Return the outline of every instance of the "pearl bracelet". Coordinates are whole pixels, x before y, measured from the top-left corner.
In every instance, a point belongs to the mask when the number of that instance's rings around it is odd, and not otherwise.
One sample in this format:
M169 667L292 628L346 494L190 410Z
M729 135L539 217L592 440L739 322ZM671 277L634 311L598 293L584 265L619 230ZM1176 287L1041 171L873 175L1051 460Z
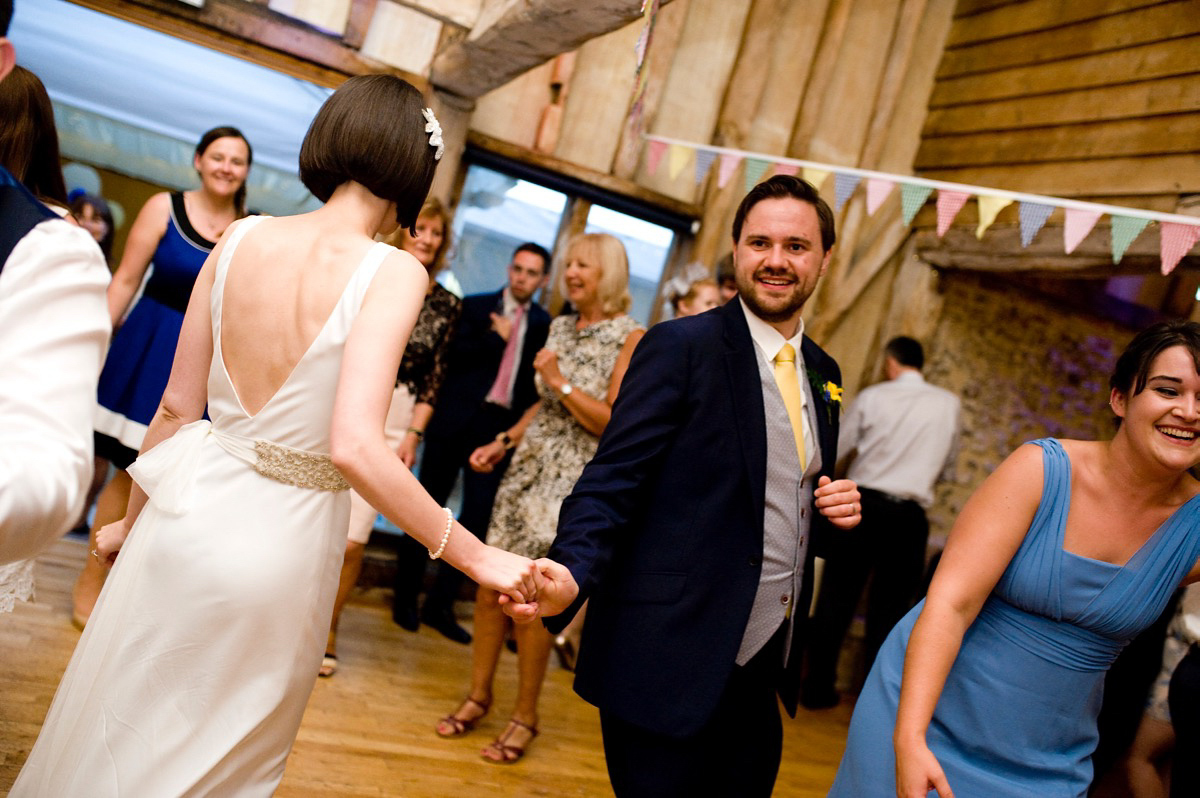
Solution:
M448 542L450 536L454 518L452 511L447 507L442 507L446 514L446 526L439 546L436 551L429 551L429 555L430 559L436 559L440 558L444 551Z

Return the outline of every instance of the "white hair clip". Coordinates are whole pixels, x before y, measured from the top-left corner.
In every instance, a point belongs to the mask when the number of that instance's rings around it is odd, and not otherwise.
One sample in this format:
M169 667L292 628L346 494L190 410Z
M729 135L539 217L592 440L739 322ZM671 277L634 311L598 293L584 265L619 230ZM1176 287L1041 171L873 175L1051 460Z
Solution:
M442 129L431 108L426 108L421 112L426 120L425 132L429 133L429 145L436 148L435 156L435 161L440 160L443 155L445 149L442 134Z

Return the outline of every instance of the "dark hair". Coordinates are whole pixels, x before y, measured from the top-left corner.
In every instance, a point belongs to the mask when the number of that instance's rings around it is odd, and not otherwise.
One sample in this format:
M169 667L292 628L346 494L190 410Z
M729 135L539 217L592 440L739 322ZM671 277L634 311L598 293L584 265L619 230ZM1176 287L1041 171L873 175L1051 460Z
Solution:
M901 366L911 367L919 370L923 368L924 360L923 348L917 340L906 336L898 336L891 339L885 346L885 355L892 357Z
M67 207L67 193L61 167L58 139L51 101L42 82L35 74L20 66L15 66L12 71L0 84L0 117L4 122L0 127L0 163L34 195Z
M735 244L739 241L745 219L751 208L763 200L792 198L813 205L818 217L823 250L827 252L833 247L836 238L833 212L812 185L803 179L789 175L775 175L758 184L743 198L735 214L732 227L733 240Z
M522 252L528 252L540 257L543 264L542 268L543 276L548 272L552 257L549 251L542 246L534 242L526 242L517 246L513 253L513 257Z
M716 279L719 284L736 280L736 272L733 259L733 252L728 252L717 262L716 271ZM740 235L740 224L737 231Z
M74 197L71 201L69 206L72 213L77 219L81 219L81 215L85 207L91 207L95 215L100 217L108 226L108 230L104 238L98 243L107 263L111 261L112 250L115 231L113 216L107 202L102 197L81 192L71 192Z
M253 156L253 150L248 140L240 130L232 126L218 126L204 133L195 148L194 155L199 158L205 153L212 143L221 138L239 138L246 144L247 152L247 167L252 166ZM234 196L234 203L238 218L245 217L246 184L244 180Z
M352 181L361 184L379 198L395 202L398 223L415 235L414 226L430 187L436 165L434 148L425 129L426 121L422 114L425 104L421 93L406 81L391 75L375 74L350 78L321 106L304 139L299 158L300 177L305 186L321 201L327 201L341 184Z
M1173 320L1154 324L1138 333L1127 346L1118 359L1110 379L1110 388L1128 397L1140 393L1145 387L1150 375L1149 371L1155 358L1165 350L1177 346L1185 346L1193 360L1197 373L1200 374L1200 323L1184 320Z
M0 36L7 36L9 27L13 13L13 4L12 0L0 0Z

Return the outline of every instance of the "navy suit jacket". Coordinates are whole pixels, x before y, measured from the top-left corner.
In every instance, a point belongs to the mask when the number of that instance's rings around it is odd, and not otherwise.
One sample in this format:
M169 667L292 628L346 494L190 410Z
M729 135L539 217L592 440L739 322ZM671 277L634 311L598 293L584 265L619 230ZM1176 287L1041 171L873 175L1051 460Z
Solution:
M447 357L447 373L439 393L437 406L428 431L430 436L453 435L461 432L467 421L481 408L496 377L507 342L492 329L491 313L502 311L502 291L464 297L462 311ZM544 346L550 326L550 315L536 303L531 303L527 315L526 330L515 382L513 402L507 425L511 425L537 398L534 380L533 358Z
M697 732L711 716L732 672L761 575L767 448L764 404L755 347L738 301L704 314L651 327L636 349L597 452L562 507L556 539L548 556L568 567L581 588L580 597L569 611L545 621L552 632L562 628L585 598L590 600L574 688L585 700L632 723L663 734L685 736ZM813 389L824 475L833 475L840 406ZM803 636L799 617L787 668L777 688L790 714L795 713ZM795 607L808 608L812 590L812 558L833 528L814 510L802 590ZM841 382L837 364L806 337L802 347L805 368L824 381Z

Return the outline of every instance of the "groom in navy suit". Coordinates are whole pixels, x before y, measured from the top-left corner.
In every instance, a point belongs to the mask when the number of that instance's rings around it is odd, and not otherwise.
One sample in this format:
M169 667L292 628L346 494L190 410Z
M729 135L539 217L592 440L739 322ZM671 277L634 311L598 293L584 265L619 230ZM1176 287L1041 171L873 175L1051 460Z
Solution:
M498 439L537 399L532 361L547 339L550 315L534 301L534 295L543 284L550 266L550 253L537 243L526 242L517 247L508 266L508 284L499 291L466 296L447 358L447 370L434 414L426 431L419 479L432 498L445 505L460 473L463 479L463 504L458 521L481 538L486 534L495 495L510 458L510 454L489 473L479 473L465 466L475 448ZM462 573L440 562L437 575L418 618L455 642L471 643L471 636L455 619L452 605L462 586ZM394 620L401 625L415 631L418 621L416 603L428 557L425 547L414 544L401 548L395 582Z
M791 715L796 709L804 625L812 592L812 563L825 537L859 523L859 496L853 481L830 482L836 459L840 373L837 364L804 334L801 310L828 266L835 235L832 212L810 184L792 176L775 176L755 187L743 200L733 220L734 260L739 299L704 314L651 327L636 350L597 453L562 506L556 542L540 565L546 578L535 604L506 607L520 621L542 613L551 632L561 629L587 598L590 602L577 667L576 692L599 708L610 779L617 796L770 796L783 748L777 694Z

